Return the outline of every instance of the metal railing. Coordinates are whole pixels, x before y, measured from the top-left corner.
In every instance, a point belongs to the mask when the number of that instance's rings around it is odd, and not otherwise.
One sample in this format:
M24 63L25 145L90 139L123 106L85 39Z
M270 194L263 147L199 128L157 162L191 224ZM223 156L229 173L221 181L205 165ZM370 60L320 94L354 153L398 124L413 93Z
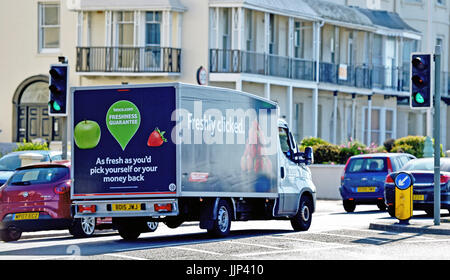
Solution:
M149 72L171 72L180 73L181 49L161 47L76 47L77 56L76 67L76 72L136 72L140 73Z
M270 54L239 50L210 49L210 73L245 73L256 74L300 80L315 81L316 71L316 64L314 61ZM401 91L405 92L409 91L409 66L399 67L393 67L366 65L350 65L319 62L319 82L369 89L375 88L385 90ZM447 79L443 84L448 85Z
M244 73L265 75L279 77L295 79L314 80L314 62L301 59L262 53L248 51L234 50L210 49L210 72L215 73Z

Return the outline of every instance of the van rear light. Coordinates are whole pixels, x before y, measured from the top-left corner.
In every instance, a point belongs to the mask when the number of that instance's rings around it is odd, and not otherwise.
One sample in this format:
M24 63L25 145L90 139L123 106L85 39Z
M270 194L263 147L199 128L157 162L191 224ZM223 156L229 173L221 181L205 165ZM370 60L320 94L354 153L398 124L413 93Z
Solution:
M385 179L385 183L388 184L393 184L394 182L393 178L388 174Z
M78 212L81 213L95 213L96 211L96 205L78 205Z
M64 194L70 191L70 180L68 180L54 187L54 190L55 194Z
M171 212L172 210L172 204L170 203L166 203L162 204L154 204L154 208L156 212Z

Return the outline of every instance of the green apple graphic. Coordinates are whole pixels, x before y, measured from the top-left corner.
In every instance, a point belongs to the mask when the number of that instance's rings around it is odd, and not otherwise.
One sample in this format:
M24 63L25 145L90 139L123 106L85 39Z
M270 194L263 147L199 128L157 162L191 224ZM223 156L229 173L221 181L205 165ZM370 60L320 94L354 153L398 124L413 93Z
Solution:
M101 136L101 132L100 127L97 122L90 120L83 120L76 125L74 129L74 135L75 143L79 149L90 149L95 148L98 144L100 140Z

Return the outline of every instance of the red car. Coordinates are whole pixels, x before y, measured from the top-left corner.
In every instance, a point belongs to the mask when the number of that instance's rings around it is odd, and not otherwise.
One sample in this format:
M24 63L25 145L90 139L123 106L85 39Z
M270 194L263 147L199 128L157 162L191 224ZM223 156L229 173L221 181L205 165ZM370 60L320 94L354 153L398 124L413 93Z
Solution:
M69 229L70 233L76 237L86 237L92 235L96 227L112 227L111 219L104 221L93 218L75 219L72 216L70 194L70 161L58 161L51 163L41 163L18 168L16 171L4 185L0 187L0 239L6 242L18 240L21 236L22 232L32 231Z

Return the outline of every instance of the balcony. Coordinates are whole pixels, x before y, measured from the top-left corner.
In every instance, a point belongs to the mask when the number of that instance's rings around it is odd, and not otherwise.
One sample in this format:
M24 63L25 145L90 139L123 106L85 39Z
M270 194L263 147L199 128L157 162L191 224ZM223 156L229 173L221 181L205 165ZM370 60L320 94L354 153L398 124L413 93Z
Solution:
M311 61L295 58L248 51L235 50L210 49L210 73L238 73L257 74L278 77L305 80L313 81L315 65L313 61Z
M76 71L84 73L136 73L180 73L181 49L161 47L76 47L77 58L76 65Z
M316 77L316 65L315 61L248 51L236 50L210 49L210 73L242 73L255 74L299 80L311 81L315 81ZM359 66L321 62L319 64L319 81L322 83L328 83L345 86L368 89L376 88L383 90L389 90L406 92L409 91L409 68L361 65Z

